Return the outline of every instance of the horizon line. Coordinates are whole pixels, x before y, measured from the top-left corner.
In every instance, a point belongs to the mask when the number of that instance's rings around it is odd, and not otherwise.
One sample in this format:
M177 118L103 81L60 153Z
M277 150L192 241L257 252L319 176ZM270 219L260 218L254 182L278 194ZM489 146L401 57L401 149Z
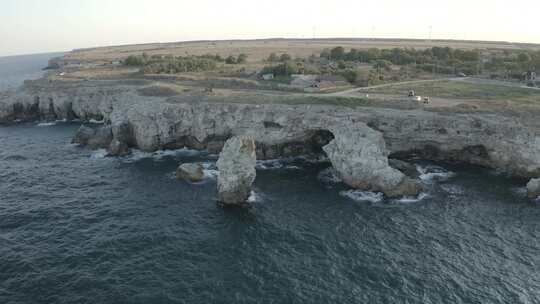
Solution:
M111 48L133 46L176 44L187 43L221 42L235 42L258 41L287 40L302 40L306 41L327 40L343 40L390 41L414 41L437 42L464 42L473 43L504 44L530 46L536 46L540 47L540 42L517 42L501 40L487 40L465 39L436 38L432 39L410 38L394 38L372 37L322 37L312 38L298 37L294 38L278 37L270 37L268 38L246 38L224 39L197 39L189 40L169 41L165 42L159 41L135 43L117 44L94 46L75 48L70 50L37 52L7 55L0 55L0 58L25 56L40 55L59 53L67 53L92 50L103 48Z

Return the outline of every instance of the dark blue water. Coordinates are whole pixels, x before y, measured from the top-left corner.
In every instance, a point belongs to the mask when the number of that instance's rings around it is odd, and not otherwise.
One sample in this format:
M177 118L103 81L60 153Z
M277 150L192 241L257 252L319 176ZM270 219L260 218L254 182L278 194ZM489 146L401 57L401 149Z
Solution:
M0 303L540 303L540 205L525 198L523 183L492 171L475 167L434 167L430 164L420 163L427 194L422 200L381 200L374 194L345 192L345 187L323 180L319 175L328 165L297 161L281 167L274 164L260 164L255 185L255 199L251 210L224 210L215 205L215 180L211 176L215 156L185 151L162 152L151 154L138 152L127 158L104 158L101 153L68 144L78 125L61 123L51 126L39 126L35 123L0 127ZM182 161L203 161L207 166L208 179L203 183L195 185L175 180L174 171Z
M47 54L13 56L5 57L0 57L0 91L20 86L26 79L36 79L42 76L44 72L41 70L47 66L50 58L63 55L60 53L47 53Z
M353 200L340 194L344 187L323 182L317 175L327 165L303 163L278 169L259 170L255 188L257 198L251 210L223 210L215 205L215 180L209 177L204 184L192 185L174 179L175 167L181 161L203 161L210 165L216 158L184 151L152 154L137 153L132 157L116 159L102 158L100 153L69 145L70 138L78 126L70 124L42 127L32 124L0 127L0 160L0 303L290 303L396 303L534 303L540 300L540 246L537 240L540 230L540 206L526 199L518 182L479 168L450 168L456 175L440 181L426 179L429 196L418 202L388 201L370 202Z

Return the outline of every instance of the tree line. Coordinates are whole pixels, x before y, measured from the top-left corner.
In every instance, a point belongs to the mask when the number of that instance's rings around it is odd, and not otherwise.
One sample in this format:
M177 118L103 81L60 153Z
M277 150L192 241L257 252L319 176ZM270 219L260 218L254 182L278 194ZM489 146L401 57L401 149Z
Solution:
M131 55L124 60L124 65L129 66L140 67L141 72L148 74L159 74L161 73L172 74L188 72L199 72L215 70L218 63L235 64L241 64L247 61L248 56L244 54L241 54L236 57L231 55L226 58L222 58L219 54L209 54L197 56L183 56L161 55L154 55L150 56L146 52L141 55Z

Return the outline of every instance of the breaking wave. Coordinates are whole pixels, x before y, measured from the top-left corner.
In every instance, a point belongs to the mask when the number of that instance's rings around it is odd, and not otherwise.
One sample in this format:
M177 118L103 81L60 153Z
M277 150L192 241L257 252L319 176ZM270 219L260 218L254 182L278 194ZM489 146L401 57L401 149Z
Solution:
M321 181L326 184L332 185L341 183L342 181L337 172L333 167L329 167L329 168L323 170L318 174L317 178Z
M375 203L380 202L384 200L384 196L383 193L357 190L349 190L347 191L341 191L340 194L341 195L348 198L358 202L370 202Z
M425 198L429 197L429 194L422 192L416 197L407 196L397 199L392 200L397 203L414 203L419 202L425 199Z
M431 165L423 166L417 165L417 170L420 174L419 178L426 183L432 183L436 181L445 181L456 175L454 173L443 168L438 166Z
M106 149L99 149L94 151L93 151L90 157L92 159L101 159L106 158L106 157L108 153Z

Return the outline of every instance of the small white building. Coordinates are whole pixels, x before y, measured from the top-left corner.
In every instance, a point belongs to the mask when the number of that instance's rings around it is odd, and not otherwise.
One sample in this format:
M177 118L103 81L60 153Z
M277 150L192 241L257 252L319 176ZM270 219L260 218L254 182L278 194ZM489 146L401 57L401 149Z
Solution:
M263 80L273 80L274 78L274 74L270 73L271 74L263 74L262 77Z

